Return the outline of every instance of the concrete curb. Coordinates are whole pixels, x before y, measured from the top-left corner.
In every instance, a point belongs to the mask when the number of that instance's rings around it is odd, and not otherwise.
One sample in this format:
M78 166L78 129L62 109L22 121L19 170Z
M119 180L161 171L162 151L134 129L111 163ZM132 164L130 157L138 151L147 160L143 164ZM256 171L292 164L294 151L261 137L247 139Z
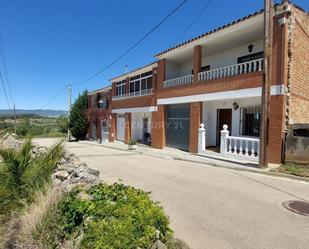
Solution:
M84 144L102 147L133 153L137 155L142 155L159 158L166 159L183 161L188 162L210 166L220 168L224 168L224 169L240 171L253 173L270 176L283 178L304 182L309 183L309 178L302 177L288 174L269 171L262 170L253 168L248 170L247 166L241 166L237 167L233 166L226 166L221 164L223 163L217 163L214 158L213 160L215 161L209 161L206 159L197 160L185 158L184 157L169 155L162 155L154 153L150 153L133 150L118 148L101 144L95 144L79 142ZM196 155L190 154L191 156L195 156Z
M177 160L189 162L200 164L202 164L214 167L227 169L230 170L240 171L253 173L270 176L284 178L286 178L303 182L309 183L309 178L292 175L287 174L283 173L274 172L270 171L262 171L255 169L250 169L238 167L225 166L223 165L217 164L213 162L205 162L187 159L176 157L174 157L174 160Z

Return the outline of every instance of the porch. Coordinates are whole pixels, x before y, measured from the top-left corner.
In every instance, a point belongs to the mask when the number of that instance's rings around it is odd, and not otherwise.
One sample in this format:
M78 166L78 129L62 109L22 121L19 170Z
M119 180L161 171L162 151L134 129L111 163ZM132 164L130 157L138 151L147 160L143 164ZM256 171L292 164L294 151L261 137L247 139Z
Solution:
M198 154L212 158L216 158L224 160L229 160L257 164L259 159L259 129L261 109L260 107L261 101L259 97L253 97L249 98L245 98L225 100L209 101L203 102L203 112L202 123L198 131Z

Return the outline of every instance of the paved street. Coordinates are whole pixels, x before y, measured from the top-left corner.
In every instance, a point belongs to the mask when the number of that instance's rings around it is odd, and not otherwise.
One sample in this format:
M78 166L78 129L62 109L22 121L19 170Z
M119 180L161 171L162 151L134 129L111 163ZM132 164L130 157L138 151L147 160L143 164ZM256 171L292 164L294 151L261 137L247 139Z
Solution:
M291 212L282 207L282 202L288 200L309 199L309 184L292 180L220 168L199 164L140 155L129 152L106 148L96 145L77 143L67 143L66 148L77 155L90 166L100 170L102 180L112 182L122 179L124 183L152 192L153 199L160 201L170 218L176 237L183 239L194 249L234 248L241 249L259 248L268 249L304 249L309 248L309 217L302 216ZM51 144L55 140L47 139L36 139L35 141L45 145Z

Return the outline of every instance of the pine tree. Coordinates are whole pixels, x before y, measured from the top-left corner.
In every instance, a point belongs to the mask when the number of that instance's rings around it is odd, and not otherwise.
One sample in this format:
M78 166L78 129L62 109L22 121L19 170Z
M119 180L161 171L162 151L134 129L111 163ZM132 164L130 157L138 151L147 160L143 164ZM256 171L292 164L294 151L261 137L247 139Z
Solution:
M72 134L76 139L80 140L85 139L88 129L88 123L86 113L87 109L88 95L88 91L86 90L81 94L79 94L79 95L73 104L71 110L70 117L69 128Z

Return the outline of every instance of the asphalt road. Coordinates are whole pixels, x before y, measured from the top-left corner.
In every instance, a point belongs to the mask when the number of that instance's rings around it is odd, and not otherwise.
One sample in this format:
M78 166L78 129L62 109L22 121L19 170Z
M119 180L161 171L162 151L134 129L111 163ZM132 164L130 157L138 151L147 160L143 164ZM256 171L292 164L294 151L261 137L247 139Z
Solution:
M170 218L171 225L175 232L176 237L184 240L192 249L218 249L222 248L253 249L309 249L309 218L289 211L282 206L282 202L289 200L309 200L309 184L287 179L231 170L193 163L139 155L129 152L106 148L95 145L76 143L68 143L66 146L68 150L76 154L91 167L100 169L102 180L109 182L121 180L125 183L151 192L154 199L159 201ZM35 142L45 145L51 144L55 140L39 139Z

